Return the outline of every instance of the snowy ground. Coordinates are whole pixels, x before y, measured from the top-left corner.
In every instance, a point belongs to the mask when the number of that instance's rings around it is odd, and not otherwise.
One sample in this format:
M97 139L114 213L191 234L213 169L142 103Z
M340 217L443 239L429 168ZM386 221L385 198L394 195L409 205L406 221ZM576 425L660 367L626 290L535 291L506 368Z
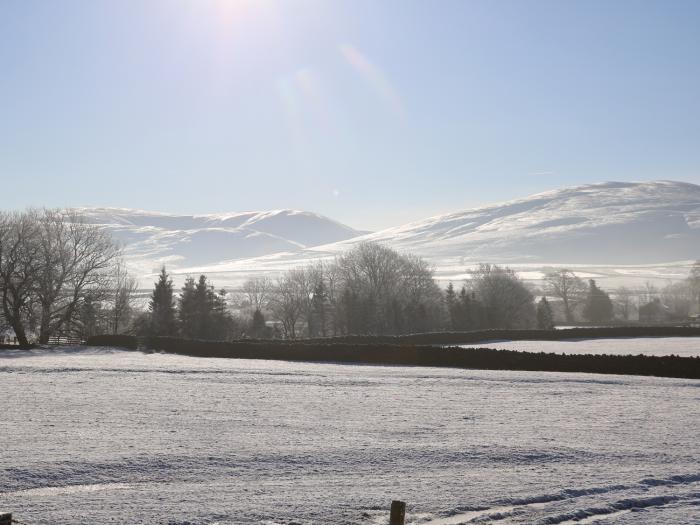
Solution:
M700 424L700 381L641 377L293 363L245 360L219 360L101 349L0 352L0 397L4 406L0 436L0 509L12 510L21 521L35 525L63 523L90 525L108 523L170 524L295 523L385 524L390 500L397 497L408 501L408 523L454 524L462 523L537 524L605 523L692 524L700 523L700 451L696 435Z
M694 356L700 356L700 338L694 337L647 337L643 338L580 339L561 341L533 341L529 340L519 341L493 341L477 344L468 344L460 346L472 348L482 347L531 352L537 352L575 354L653 355L661 356L668 355L677 355L685 357Z

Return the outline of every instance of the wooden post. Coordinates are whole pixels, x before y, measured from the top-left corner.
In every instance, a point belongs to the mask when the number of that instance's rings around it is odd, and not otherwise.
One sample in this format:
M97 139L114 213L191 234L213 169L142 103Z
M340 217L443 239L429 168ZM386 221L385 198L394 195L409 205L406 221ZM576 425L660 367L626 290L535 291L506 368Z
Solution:
M12 523L12 514L10 513L6 513L0 512L0 525L11 525Z
M394 500L391 504L390 521L390 525L404 525L405 521L405 508L406 504L402 501Z

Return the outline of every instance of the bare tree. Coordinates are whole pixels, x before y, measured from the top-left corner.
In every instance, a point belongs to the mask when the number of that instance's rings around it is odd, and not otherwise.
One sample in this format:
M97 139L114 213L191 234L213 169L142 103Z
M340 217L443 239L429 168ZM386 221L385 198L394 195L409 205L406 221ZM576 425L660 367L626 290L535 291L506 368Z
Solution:
M111 325L112 333L117 334L127 322L132 312L135 299L135 295L138 289L138 284L135 278L129 275L124 265L120 262L115 267L112 282L112 290L111 301L112 305L111 318Z
M650 281L646 281L642 293L642 304L648 304L654 301L658 297L659 293L658 288Z
M39 262L36 283L36 294L40 311L40 326L39 339L41 343L47 343L50 337L68 326L73 319L87 291L95 298L107 298L112 273L120 255L120 250L106 231L98 226L85 223L83 219L72 212L56 210L43 210L38 212L30 212L33 221L37 223L38 231L37 239L39 246L38 252Z
M629 321L635 307L632 298L633 292L629 289L625 287L620 287L614 292L615 302L615 306L619 316L623 321Z
M678 282L669 284L663 288L661 294L663 304L667 306L671 314L676 318L681 319L685 319L689 316L691 309L694 305L695 299L695 294L691 287L689 287L687 282Z
M303 315L304 311L304 299L303 295L305 290L299 283L303 283L303 276L298 275L304 270L293 269L288 271L282 276L278 278L275 293L270 302L270 307L274 318L282 324L285 333L285 337L293 339L297 338L297 326Z
M39 268L38 245L36 241L38 233L36 224L28 214L20 213L1 213L0 218L0 290L3 316L14 331L20 346L28 346L29 342L26 324L31 316L33 306L36 281Z
M573 311L577 304L581 302L584 298L587 290L586 284L569 269L562 268L545 273L546 292L550 295L558 298L562 300L565 315L567 323L574 322Z
M242 286L242 291L250 306L253 311L258 310L263 311L267 309L274 289L274 282L268 277L262 276L248 279Z

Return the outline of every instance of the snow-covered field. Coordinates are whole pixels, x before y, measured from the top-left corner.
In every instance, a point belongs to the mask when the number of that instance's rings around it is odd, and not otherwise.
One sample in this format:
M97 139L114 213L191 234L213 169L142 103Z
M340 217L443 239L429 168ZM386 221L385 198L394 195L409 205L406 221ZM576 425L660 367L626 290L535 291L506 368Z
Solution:
M314 364L243 360L220 360L98 349L0 352L0 396L3 408L0 429L0 508L14 511L16 518L31 525L64 523L90 525L107 523L172 524L292 523L385 524L392 497L407 500L409 524L500 523L554 524L589 523L695 524L700 522L700 381L641 377Z
M660 356L675 355L686 357L693 356L700 356L700 338L694 337L645 337L641 338L582 339L559 341L536 341L532 340L514 341L492 341L476 344L468 344L460 346L472 348L484 347L529 352L537 352L573 354L652 355Z

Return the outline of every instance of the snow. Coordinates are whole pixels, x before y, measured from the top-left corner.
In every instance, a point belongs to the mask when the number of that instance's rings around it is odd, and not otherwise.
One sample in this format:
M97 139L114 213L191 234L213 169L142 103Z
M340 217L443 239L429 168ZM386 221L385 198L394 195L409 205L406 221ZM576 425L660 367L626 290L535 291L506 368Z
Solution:
M296 252L313 246L355 237L364 233L321 215L297 210L281 210L201 215L183 215L115 208L77 208L76 212L88 222L102 226L112 233L116 240L125 246L125 254L128 262L138 275L150 274L165 263L174 268L216 263L227 260L255 257L284 252Z
M528 352L537 352L571 354L649 355L663 356L670 355L676 355L686 357L695 356L700 357L700 338L694 337L647 337L643 338L620 338L554 341L536 341L532 340L514 341L492 341L476 344L460 345L464 347L475 348L485 347Z
M362 241L380 242L401 251L423 256L433 264L440 280L462 280L468 269L482 262L506 264L526 272L526 279L538 280L552 266L579 267L581 278L604 279L603 286L643 286L647 280L660 286L685 277L690 264L700 256L700 186L683 182L655 181L634 183L612 182L559 189L508 202L437 216L373 233L359 231L317 214L296 210L280 210L199 215L183 215L115 208L81 208L76 210L90 222L103 225L125 244L127 261L145 287L165 262L176 275L216 274L216 285L236 287L249 276L260 274L274 276L294 266L332 258Z
M221 282L234 286L251 273L274 275L294 266L320 260L329 260L362 241L372 241L424 257L435 267L438 278L443 282L464 280L467 270L482 262L506 264L524 273L525 278L535 281L554 266L576 268L582 279L593 278L609 289L619 286L643 287L647 280L659 286L685 278L692 263L700 257L700 186L682 182L655 181L635 183L612 182L559 189L504 203L442 215L380 231L296 250L285 249L255 257L220 258L211 264L189 266L182 272L216 274Z
M69 523L228 524L239 523L385 524L391 499L408 501L408 524L447 523L551 524L600 519L605 523L690 524L700 521L700 451L697 446L698 381L643 377L295 363L248 360L205 359L105 349L69 349L0 352L0 393L4 407L0 439L0 508L13 511L17 519L30 524Z

